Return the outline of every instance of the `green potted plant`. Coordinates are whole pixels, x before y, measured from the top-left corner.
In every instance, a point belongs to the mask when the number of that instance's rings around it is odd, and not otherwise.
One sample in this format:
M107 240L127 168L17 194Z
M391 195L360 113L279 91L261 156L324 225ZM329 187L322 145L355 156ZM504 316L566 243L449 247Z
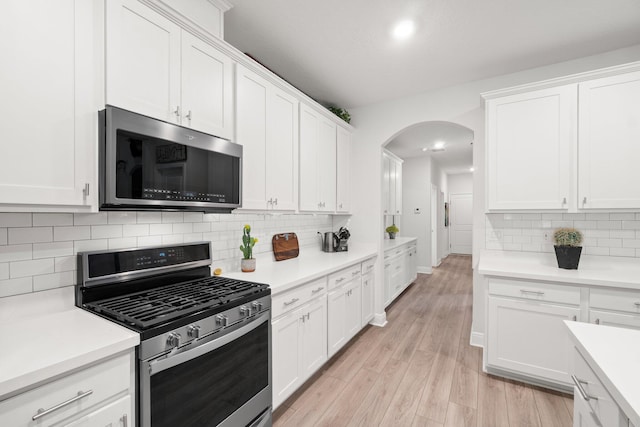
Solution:
M559 268L568 269L577 269L579 262L582 248L581 245L583 237L581 232L574 228L560 228L554 231L554 247Z
M254 246L259 240L250 236L251 228L248 224L243 227L242 245L240 245L240 249L243 254L243 259L241 259L241 272L251 272L255 271L256 265L256 261L252 255L252 251Z
M389 238L391 239L395 239L396 235L399 231L398 227L394 224L393 224L389 226L384 230L389 234Z

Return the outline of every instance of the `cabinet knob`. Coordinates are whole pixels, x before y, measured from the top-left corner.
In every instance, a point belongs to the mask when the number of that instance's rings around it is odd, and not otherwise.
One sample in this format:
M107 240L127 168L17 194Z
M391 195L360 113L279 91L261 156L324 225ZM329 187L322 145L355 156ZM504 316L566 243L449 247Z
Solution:
M275 205L278 205L278 200L276 197L273 201L274 206Z
M584 197L583 200L583 205L587 204L587 197Z
M567 202L567 198L565 196L562 201L562 203L564 206Z

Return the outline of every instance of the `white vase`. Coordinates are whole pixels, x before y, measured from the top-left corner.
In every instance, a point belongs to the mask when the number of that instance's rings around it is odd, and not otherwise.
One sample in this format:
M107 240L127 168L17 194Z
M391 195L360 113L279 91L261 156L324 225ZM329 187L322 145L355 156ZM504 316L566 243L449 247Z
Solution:
M255 258L251 258L249 259L241 259L241 271L244 272L251 272L255 271L256 265L256 260Z

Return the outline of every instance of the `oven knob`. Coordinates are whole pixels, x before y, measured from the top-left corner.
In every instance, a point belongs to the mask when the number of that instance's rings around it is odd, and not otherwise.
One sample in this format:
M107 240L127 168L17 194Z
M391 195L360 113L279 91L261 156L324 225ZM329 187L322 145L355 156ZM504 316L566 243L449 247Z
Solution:
M252 312L251 313L251 308L249 308L245 306L241 306L240 309L240 314L246 316L251 316Z
M180 344L181 335L180 334L175 332L171 332L167 337L167 345L170 347L178 347Z
M217 315L216 318L216 323L221 326L227 326L228 322L228 317L224 315Z
M197 339L200 337L200 333L201 327L198 325L190 325L187 329L187 335L191 338Z
M263 308L263 304L260 302L253 302L252 304L252 308L257 311L259 311Z

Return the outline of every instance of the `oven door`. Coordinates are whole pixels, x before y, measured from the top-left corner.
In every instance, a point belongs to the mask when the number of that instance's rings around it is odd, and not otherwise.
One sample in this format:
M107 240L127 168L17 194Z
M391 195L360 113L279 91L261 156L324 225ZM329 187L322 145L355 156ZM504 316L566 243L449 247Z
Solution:
M268 311L260 315L198 340L191 350L190 345L158 358L140 361L140 382L139 397L140 426L144 427L207 426L270 426L272 394L271 383L271 332L270 315Z

